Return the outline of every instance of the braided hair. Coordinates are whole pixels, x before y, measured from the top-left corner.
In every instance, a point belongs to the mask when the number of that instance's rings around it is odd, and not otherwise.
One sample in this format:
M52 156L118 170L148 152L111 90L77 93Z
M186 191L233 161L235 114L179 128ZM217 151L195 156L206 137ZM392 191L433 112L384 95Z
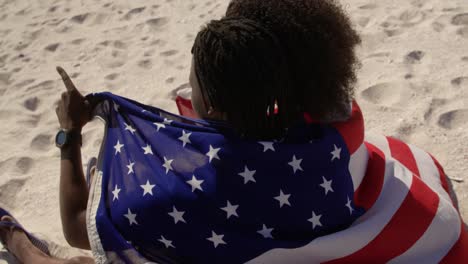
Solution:
M286 57L276 36L260 24L250 19L233 17L210 21L197 35L192 50L194 61L194 69L201 89L211 106L218 111L225 113L227 121L242 137L259 140L270 140L282 137L289 126L301 117L300 110L296 107L291 91L292 82Z

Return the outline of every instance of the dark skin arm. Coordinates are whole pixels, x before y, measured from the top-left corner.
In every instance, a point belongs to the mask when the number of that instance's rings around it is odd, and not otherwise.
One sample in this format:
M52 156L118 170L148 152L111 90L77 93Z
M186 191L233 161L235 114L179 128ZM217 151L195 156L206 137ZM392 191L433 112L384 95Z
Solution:
M61 149L60 178L60 209L62 224L64 235L67 241L71 246L83 249L90 249L86 226L86 210L88 197L89 193L82 168L81 151L81 136L75 138L66 146ZM61 76L67 90L62 93L61 99L56 109L56 113L61 127L68 131L72 131L77 135L81 135L82 127L91 120L91 112L92 108L91 103L84 98L76 88L67 74L62 68L57 67L57 71Z

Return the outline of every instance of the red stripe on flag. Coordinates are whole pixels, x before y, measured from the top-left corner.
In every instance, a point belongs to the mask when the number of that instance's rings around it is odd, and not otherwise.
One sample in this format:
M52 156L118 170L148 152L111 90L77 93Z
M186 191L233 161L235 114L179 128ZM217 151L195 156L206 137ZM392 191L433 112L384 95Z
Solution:
M406 167L414 174L418 177L420 177L419 169L418 169L416 161L412 152L409 146L405 143L401 141L391 137L387 137L392 157L399 161L401 163Z
M366 142L367 150L369 154L369 158L367 167L365 175L362 182L358 188L355 192L354 197L354 201L357 206L367 209L371 208L377 199L382 189L383 184L384 180L385 170L385 156L383 152L375 146L371 144Z
M438 161L431 155L429 154L436 166L438 170L441 184L444 189L447 193L450 193L449 186L447 181L447 177L442 167Z
M355 100L353 103L351 117L347 121L341 122L337 122L330 124L337 129L343 138L346 144L350 154L354 153L360 146L364 140L364 121L363 116L361 110Z
M191 118L198 118L198 117L194 110L192 105L191 100L180 97L182 96L177 96L175 101L179 111L180 115L185 116Z
M448 254L444 257L440 263L442 264L446 264L467 263L468 261L468 233L465 229L465 227L463 221L461 221L461 233L459 239L451 249Z
M326 263L384 263L400 255L410 248L424 233L431 223L438 209L439 197L419 178L413 176L413 180L408 194L400 207L386 226L370 243L358 251L346 257L328 262Z

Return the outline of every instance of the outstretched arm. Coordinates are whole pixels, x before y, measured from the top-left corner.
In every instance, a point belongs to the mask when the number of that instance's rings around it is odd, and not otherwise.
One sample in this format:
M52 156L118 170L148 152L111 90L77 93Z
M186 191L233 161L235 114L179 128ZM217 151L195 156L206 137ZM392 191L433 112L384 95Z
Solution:
M80 93L76 88L67 74L62 68L57 67L57 71L61 76L67 91L62 93L61 99L56 109L57 115L61 128L72 134L71 141L65 146L61 148L60 189L60 209L62 224L64 235L67 241L71 246L86 249L90 249L86 226L86 211L88 196L88 190L84 175L82 168L81 151L81 131L83 126L90 121L92 108L90 104Z

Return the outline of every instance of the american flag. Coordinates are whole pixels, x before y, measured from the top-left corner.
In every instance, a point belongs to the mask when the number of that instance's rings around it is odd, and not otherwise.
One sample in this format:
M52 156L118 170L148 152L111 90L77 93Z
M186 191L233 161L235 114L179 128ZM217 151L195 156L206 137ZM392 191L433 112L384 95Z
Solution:
M88 233L97 263L246 263L468 263L468 241L464 225L448 193L447 181L442 168L434 158L420 149L392 138L377 136L364 137L364 121L358 105L354 102L350 119L345 122L326 124L305 122L289 129L286 137L278 141L264 142L241 140L222 122L205 121L177 115L108 93L93 94L103 101L96 111L106 122L106 132L99 159L99 173L91 193L88 212ZM190 117L190 102L182 98L177 99L180 112Z

